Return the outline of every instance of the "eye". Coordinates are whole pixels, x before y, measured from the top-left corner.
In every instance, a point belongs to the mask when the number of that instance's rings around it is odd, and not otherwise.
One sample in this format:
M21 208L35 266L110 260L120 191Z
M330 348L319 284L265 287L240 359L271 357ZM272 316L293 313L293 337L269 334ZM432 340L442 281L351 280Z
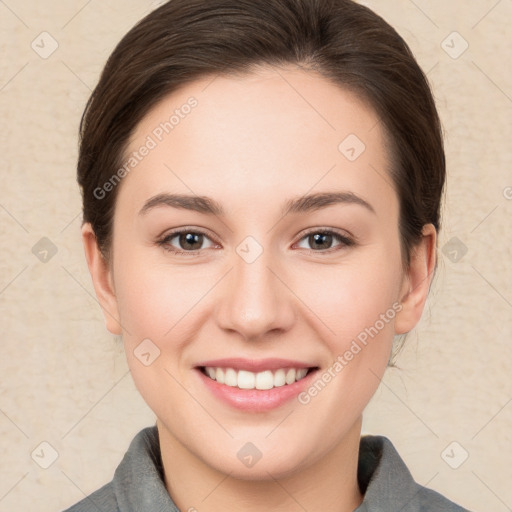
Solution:
M194 229L180 229L167 234L162 239L157 241L157 245L163 247L166 251L182 255L194 256L203 249L215 247L216 245L207 234L200 230ZM355 245L355 241L347 236L329 229L316 229L310 231L300 239L297 245L302 248L309 248L303 246L304 241L312 247L311 251L319 253L329 253L351 246Z
M208 248L215 245L207 235L201 231L188 229L180 229L167 234L162 239L157 242L157 244L166 250L178 254L188 254L193 255L202 249ZM205 242L210 245L204 246Z
M336 250L355 245L354 240L345 235L329 229L316 229L310 231L302 238L298 244L300 246L307 249L309 247L304 247L300 245L303 240L308 244L310 244L314 252L333 252L333 249ZM333 246L333 242L337 241L339 243Z

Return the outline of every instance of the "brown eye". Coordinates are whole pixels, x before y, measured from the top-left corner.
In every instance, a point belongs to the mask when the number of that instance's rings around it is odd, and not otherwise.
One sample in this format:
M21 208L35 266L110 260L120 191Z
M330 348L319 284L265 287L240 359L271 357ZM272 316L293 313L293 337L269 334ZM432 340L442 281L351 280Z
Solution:
M196 252L206 248L212 247L214 244L207 235L199 231L185 230L173 232L167 235L161 240L156 243L161 246L167 251L181 254L186 253L194 254ZM204 246L205 243L210 245Z
M329 249L332 245L333 239L333 235L324 233L318 233L320 234L309 235L309 242L314 249Z
M203 241L203 235L198 233L186 233L178 235L178 242L181 249L188 250L195 250L200 249Z
M304 239L310 247L304 247L302 248L310 249L315 252L325 252L336 247L341 248L354 245L354 241L345 236L330 230L318 230L316 231L312 231L306 234L301 240L301 243ZM333 245L336 240L337 244Z

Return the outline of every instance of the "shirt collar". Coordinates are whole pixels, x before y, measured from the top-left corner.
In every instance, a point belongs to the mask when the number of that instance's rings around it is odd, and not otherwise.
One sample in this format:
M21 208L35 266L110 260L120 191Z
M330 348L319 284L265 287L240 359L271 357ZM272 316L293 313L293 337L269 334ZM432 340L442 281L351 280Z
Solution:
M122 461L116 470L113 481L114 490L120 510L128 512L180 512L167 492L164 482L157 426L144 429L136 435ZM383 436L365 435L360 438L358 470L358 481L361 492L364 496L364 500L354 512L368 512L388 510L408 510L407 506L415 497L421 488L413 479L411 474L389 439Z
M410 509L413 501L422 487L415 482L409 470L389 439L385 436L363 435L360 440L358 471L358 480L361 491L364 495L364 500L354 512L374 512L388 510L405 511Z

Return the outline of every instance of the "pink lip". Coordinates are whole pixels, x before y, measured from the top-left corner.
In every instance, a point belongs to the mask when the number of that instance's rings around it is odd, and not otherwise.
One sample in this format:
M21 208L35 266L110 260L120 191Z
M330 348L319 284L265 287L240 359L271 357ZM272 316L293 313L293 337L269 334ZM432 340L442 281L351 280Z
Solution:
M232 368L236 370L243 370L250 371L255 373L267 370L272 370L294 368L310 368L316 365L307 364L297 361L285 359L273 358L262 359L258 360L241 358L225 358L223 359L211 360L202 362L195 366L200 367L211 367Z
M207 388L214 396L230 406L243 411L256 413L268 411L279 407L296 397L310 385L318 370L312 370L302 379L291 384L273 388L269 390L246 390L221 384L205 375L198 367L196 370L199 377ZM219 366L218 364L212 365L210 366ZM228 365L225 367L234 367L229 365ZM278 366L278 368L283 368L283 366Z

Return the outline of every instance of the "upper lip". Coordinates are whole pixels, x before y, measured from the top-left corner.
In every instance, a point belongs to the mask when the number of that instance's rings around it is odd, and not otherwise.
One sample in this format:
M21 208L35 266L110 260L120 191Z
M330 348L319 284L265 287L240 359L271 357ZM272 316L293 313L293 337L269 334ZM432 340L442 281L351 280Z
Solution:
M250 371L255 373L267 370L275 370L285 368L311 368L316 366L298 361L279 358L254 359L238 358L224 358L222 359L218 359L205 361L198 364L197 367L211 367L232 368L236 370L243 370Z

